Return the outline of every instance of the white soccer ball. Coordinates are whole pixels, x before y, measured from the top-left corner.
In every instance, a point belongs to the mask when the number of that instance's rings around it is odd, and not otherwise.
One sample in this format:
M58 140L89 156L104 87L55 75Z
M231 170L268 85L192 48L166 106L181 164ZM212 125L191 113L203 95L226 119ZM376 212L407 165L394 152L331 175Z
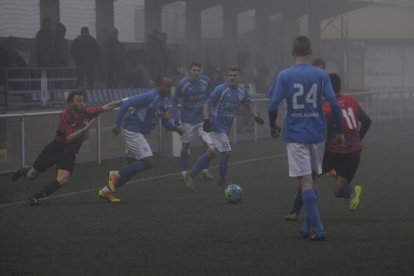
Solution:
M224 191L225 197L229 203L238 203L241 201L243 194L243 188L236 184L229 184Z

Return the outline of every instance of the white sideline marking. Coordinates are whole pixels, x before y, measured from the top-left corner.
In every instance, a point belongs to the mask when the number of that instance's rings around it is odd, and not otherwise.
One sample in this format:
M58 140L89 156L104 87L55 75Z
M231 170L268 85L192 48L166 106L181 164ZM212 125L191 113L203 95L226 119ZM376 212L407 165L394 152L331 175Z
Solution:
M229 166L239 165L257 161L267 160L286 156L286 154L275 154L277 155L265 156L266 157L253 158L229 163ZM126 185L131 183L144 182L167 177L175 176L180 174L180 172L172 173L151 177L129 181ZM66 197L94 191L98 190L101 186L100 187L83 190L69 193L66 193L59 195L48 197L49 199ZM390 135L379 137L374 137L363 140L368 141L379 140L392 137L408 135L414 133L413 131L407 131L405 132L395 133ZM19 205L25 203L25 201L17 201L19 202L14 202L0 205L0 209L3 208ZM216 168L219 166L211 166L211 168Z
M286 156L286 154L276 154L278 155L274 155L262 157L243 160L229 163L229 166L239 165L257 161L267 160L269 159L273 159ZM180 172L174 172L176 173L171 173L145 178L130 181L125 185L132 183L144 182L153 180L180 175ZM51 196L47 199L61 198L80 194L99 190L102 186L99 187L87 189L79 191L67 193L59 194L61 195ZM24 201L17 201L19 202L14 202L0 205L0 208L4 208L23 204L26 202ZM217 166L211 166L211 168L216 168L219 166L215 165Z

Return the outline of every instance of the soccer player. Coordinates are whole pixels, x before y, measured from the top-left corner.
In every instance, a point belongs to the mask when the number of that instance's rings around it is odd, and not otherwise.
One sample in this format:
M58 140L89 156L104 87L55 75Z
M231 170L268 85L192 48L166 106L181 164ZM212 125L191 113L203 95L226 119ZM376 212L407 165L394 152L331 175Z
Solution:
M181 138L182 145L180 154L181 180L184 180L188 170L189 147L194 137L195 133L202 139L204 145L207 147L211 142L210 136L203 129L203 106L207 99L210 91L210 81L208 77L202 74L202 65L198 62L192 62L188 69L188 76L179 81L176 87L175 92L172 98L172 113L175 121L178 126L181 122L183 128L185 131ZM212 181L213 177L209 171L208 166L203 171L203 176L207 179ZM181 102L181 115L179 117L178 106Z
M204 118L203 127L204 131L209 132L212 142L209 146L206 152L201 155L185 178L185 183L187 188L194 191L193 183L193 179L202 169L206 168L209 163L215 156L215 150L221 153L221 158L219 166L219 183L224 189L227 185L226 176L227 172L228 162L230 156L231 148L228 136L232 126L233 120L240 105L243 104L250 114L258 124L263 125L264 121L260 118L252 104L250 96L246 90L240 84L239 86L241 70L238 66L230 66L227 73L227 82L217 86L215 88L209 96L207 101L204 106L203 111Z
M121 131L126 145L125 152L128 164L114 171L109 171L108 185L99 190L98 195L112 203L121 201L113 193L116 189L120 187L128 181L135 175L145 170L150 169L153 165L153 156L152 151L148 142L145 138L157 124L161 117L162 123L165 128L171 131L175 131L181 135L184 131L181 126L177 126L169 117L168 106L169 108L168 98L170 95L172 84L172 79L167 75L162 75L156 79L156 87L151 90L141 94L125 99L117 113L115 123L112 129L113 134L118 135Z
M289 176L297 178L301 186L302 194L306 212L303 227L300 232L303 237L315 240L325 240L325 230L322 224L317 204L318 197L316 188L318 175L322 172L322 164L326 135L326 120L323 114L323 101L324 97L331 105L333 117L337 125L335 137L341 144L344 138L340 109L327 73L323 70L309 64L309 57L312 53L310 40L305 36L299 36L293 41L292 54L295 60L295 65L281 71L275 81L269 93L270 102L269 109L269 120L271 131L271 136L276 139L280 136L280 129L276 123L279 105L285 98L287 105L287 112L284 120L282 138L287 144L287 150L289 170Z
M329 74L329 76L342 112L342 116L345 138L345 143L343 147L338 147L335 137L335 130L336 126L332 116L332 112L328 103L324 103L323 109L328 125L328 138L326 143L322 171L325 173L334 170L336 171L334 193L336 197L347 199L351 197L352 189L350 184L358 168L360 160L360 153L364 146L362 140L365 136L372 122L372 120L360 106L355 98L351 96L346 96L341 94L341 80L338 74ZM297 217L303 205L301 194L298 191L290 214L285 217L286 220L296 220ZM358 206L360 202L360 195L363 188L359 185L355 185L354 190L354 196L349 204L350 210L355 210Z
M30 196L25 203L28 205L37 205L40 199L50 195L59 189L64 185L68 184L70 177L73 173L76 156L81 146L87 132L93 124L97 115L102 112L112 109L121 105L121 100L111 102L102 106L94 107L86 107L84 100L83 91L77 90L69 93L67 100L69 106L61 113L59 124L56 130L56 138L44 148L31 167L23 167L14 172L12 176L13 182L23 176L31 180L37 178L40 174L53 166L56 166L57 178L46 185L36 193Z

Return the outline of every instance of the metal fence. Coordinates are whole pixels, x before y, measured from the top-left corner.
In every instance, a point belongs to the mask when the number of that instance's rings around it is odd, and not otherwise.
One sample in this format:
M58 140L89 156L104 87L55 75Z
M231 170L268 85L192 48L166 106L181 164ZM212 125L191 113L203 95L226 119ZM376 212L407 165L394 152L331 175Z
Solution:
M31 164L45 145L51 141L54 137L55 130L61 111L42 112L11 114L0 114L0 173L11 171L23 165ZM414 90L400 90L396 91L380 91L352 93L357 99L362 107L370 116L374 122L410 119L414 119ZM77 162L95 161L101 164L102 160L121 157L124 155L124 144L121 137L112 135L111 130L114 119L114 110L100 114L95 124L90 130L82 146L77 158ZM230 139L234 143L241 141L256 141L269 137L269 129L267 125L257 126L242 108L238 113L234 121ZM153 130L148 140L154 152L158 154L171 156L179 153L180 144L177 134L166 131L160 124ZM259 98L253 100L257 110L266 119L267 115L268 99ZM281 105L278 118L280 125L283 119L284 105ZM197 138L192 144L193 148L202 144Z

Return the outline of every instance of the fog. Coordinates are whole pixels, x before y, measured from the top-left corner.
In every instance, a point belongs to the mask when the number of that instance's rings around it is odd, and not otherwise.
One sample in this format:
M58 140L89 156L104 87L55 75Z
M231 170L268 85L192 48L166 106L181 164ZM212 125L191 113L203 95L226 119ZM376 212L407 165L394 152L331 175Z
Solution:
M48 6L47 1L17 0L0 0L0 40L9 36L32 39L40 28L40 15L50 15L54 21L61 21L67 27L66 38L70 41L77 37L82 26L89 26L90 32L101 44L106 38L113 27L119 29L119 39L129 51L148 48L148 36L154 28L165 34L167 46L177 68L185 68L191 60L199 60L205 65L223 68L230 64L239 64L248 73L256 74L260 68L266 67L274 74L282 68L291 65L290 47L294 37L300 34L308 35L312 39L314 54L313 58L319 57L326 60L328 71L338 72L343 76L347 89L365 89L384 88L397 89L414 87L414 27L414 1L406 0L371 0L365 1L327 0L263 1L241 0L178 1L162 0L114 0L112 7L102 3L111 1L77 0L60 0L58 6ZM30 46L22 45L19 50L31 65L36 65L32 60ZM100 16L96 17L96 10Z

